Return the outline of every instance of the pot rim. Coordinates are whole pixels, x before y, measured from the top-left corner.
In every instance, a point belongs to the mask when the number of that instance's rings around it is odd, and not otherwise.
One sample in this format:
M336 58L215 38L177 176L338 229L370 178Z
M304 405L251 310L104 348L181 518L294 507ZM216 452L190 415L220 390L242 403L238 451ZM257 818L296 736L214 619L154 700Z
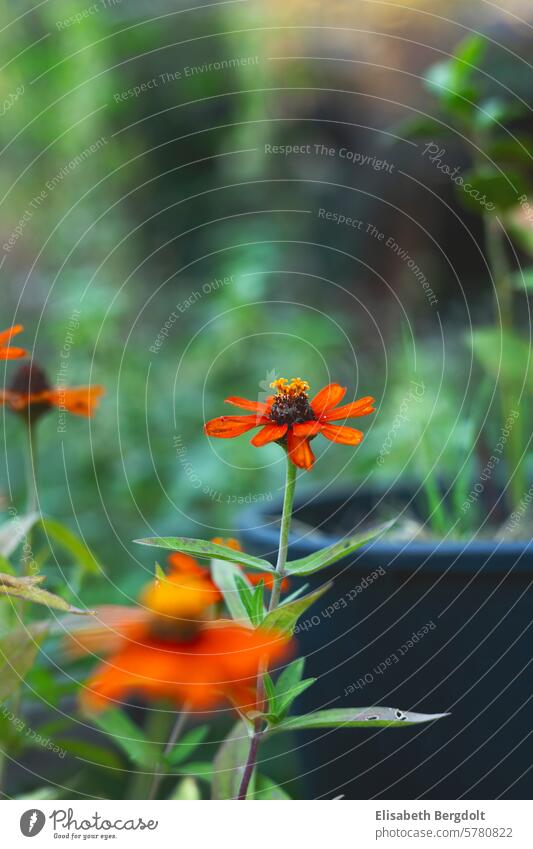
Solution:
M350 559L359 568L371 569L386 563L390 570L411 572L416 568L423 567L424 571L442 571L444 567L453 567L454 571L473 571L473 566L483 566L483 574L499 572L533 572L533 540L524 539L511 541L471 538L467 539L403 540L388 541L377 539L338 563L344 569ZM266 559L273 559L277 549L279 532L275 524L281 511L282 498L272 502L251 507L242 514L241 527L243 538L263 551L267 550ZM366 488L359 493L345 489L338 489L327 495L313 494L312 489L295 500L295 511L311 500L316 504L336 504L340 506L349 499L355 502L379 490ZM312 537L290 532L289 549L299 548L298 557L306 556L340 540L341 536L322 532ZM359 532L357 526L346 534Z

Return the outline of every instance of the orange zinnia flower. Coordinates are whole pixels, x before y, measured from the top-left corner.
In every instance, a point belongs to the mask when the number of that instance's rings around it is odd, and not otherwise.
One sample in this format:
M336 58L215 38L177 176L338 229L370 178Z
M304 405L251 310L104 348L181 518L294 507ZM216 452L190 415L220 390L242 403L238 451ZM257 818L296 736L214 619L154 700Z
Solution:
M242 711L257 708L256 682L259 664L282 660L287 656L288 640L284 635L248 629L227 621L209 621L203 617L211 601L199 578L195 587L190 580L184 588L180 576L171 576L167 579L152 582L140 597L145 607L104 607L96 611L96 623L84 626L69 637L72 653L103 652L110 655L88 682L82 697L83 704L90 709L97 710L107 707L110 700L121 700L133 693L152 699L167 699L178 705L186 703L194 709L207 710L226 698Z
M311 401L308 396L309 384L301 379L293 379L289 385L285 378L275 381L270 385L276 392L263 403L232 396L226 399L227 403L253 411L252 415L218 417L206 423L205 430L207 435L220 438L232 438L260 426L261 431L250 441L254 446L259 447L274 441L285 447L291 460L296 466L306 469L312 468L315 458L310 445L310 440L320 433L331 441L348 445L358 445L363 438L363 433L353 428L330 423L353 417L364 416L374 411L374 399L368 396L343 406L337 406L345 396L346 388L334 383L327 385Z
M26 350L16 347L11 346L11 337L23 331L23 325L17 325L0 332L0 360L18 359L27 355Z
M54 407L64 410L76 415L90 417L97 407L104 390L101 386L96 386L73 388L55 388L51 387L45 372L40 366L34 363L21 365L14 376L9 388L0 393L0 402L32 422Z

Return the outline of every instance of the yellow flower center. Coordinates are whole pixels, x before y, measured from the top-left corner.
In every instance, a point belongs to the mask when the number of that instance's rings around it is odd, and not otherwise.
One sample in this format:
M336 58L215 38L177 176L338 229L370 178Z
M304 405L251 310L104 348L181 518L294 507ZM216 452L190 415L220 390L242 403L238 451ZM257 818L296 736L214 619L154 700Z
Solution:
M276 392L270 410L270 419L277 424L290 426L294 424L315 419L308 397L309 383L299 378L294 378L289 382L284 377L269 384Z
M141 602L157 616L177 620L196 620L204 618L204 611L218 599L216 589L207 578L195 575L180 576L179 574L170 576L165 579L152 581L145 589L141 597Z
M307 396L307 393L310 387L309 383L299 378L293 378L289 384L287 378L281 378L274 381L269 386L275 390L277 396L296 398L302 396Z

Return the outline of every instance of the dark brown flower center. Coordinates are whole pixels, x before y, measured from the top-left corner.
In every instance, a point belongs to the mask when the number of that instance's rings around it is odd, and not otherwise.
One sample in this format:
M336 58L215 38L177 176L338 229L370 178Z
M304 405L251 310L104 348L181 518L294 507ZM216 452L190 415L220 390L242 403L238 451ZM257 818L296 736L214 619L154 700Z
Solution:
M51 403L47 400L32 400L32 397L50 389L51 387L46 374L40 366L34 363L22 364L15 373L9 387L10 392L20 397L22 402L20 406L12 404L12 409L28 422L32 424L51 409Z
M299 379L293 379L289 385L285 378L272 382L271 387L277 390L270 409L269 418L278 425L291 425L312 420L316 418L309 401L307 391L309 387L308 383Z

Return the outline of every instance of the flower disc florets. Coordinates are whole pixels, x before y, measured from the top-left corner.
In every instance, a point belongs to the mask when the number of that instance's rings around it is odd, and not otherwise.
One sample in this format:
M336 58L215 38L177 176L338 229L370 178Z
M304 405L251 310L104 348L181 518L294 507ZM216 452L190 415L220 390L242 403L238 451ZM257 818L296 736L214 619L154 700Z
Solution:
M315 420L315 416L311 407L308 395L309 383L298 378L293 380L289 383L284 377L270 384L271 388L275 389L276 393L272 402L269 416L271 420L280 425L290 425Z

